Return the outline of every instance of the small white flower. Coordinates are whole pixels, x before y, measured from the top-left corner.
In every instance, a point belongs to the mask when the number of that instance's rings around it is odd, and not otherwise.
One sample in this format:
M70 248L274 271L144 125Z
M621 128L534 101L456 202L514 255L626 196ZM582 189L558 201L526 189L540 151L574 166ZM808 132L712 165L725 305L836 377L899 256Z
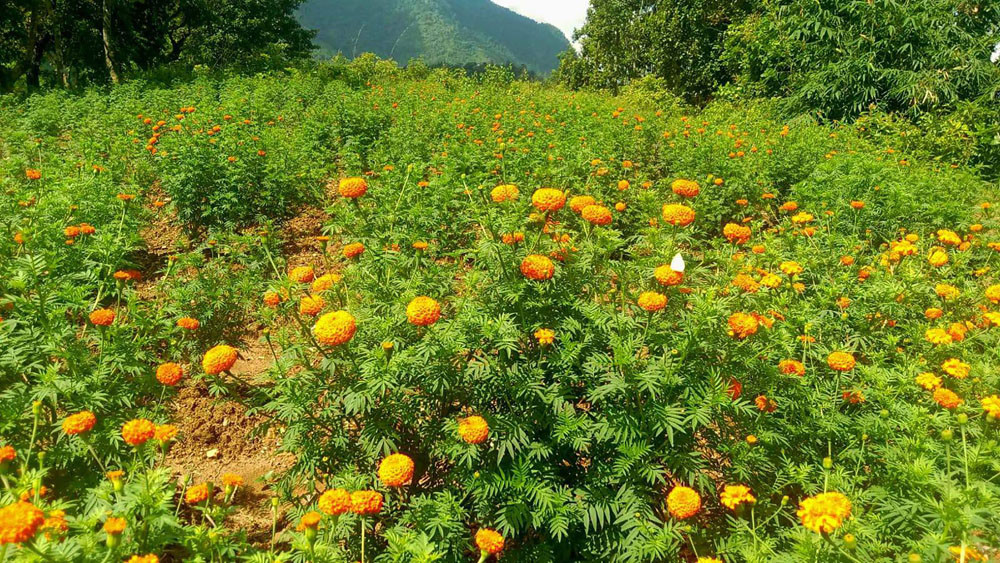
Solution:
M677 253L673 258L670 265L671 270L675 272L682 273L685 271L685 263L680 253Z

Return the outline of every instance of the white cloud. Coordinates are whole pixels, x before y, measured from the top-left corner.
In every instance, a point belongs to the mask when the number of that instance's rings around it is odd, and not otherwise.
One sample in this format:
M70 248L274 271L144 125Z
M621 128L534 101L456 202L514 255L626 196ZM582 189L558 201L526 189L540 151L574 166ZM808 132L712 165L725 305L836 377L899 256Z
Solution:
M508 8L518 13L538 21L552 24L561 30L568 38L572 38L574 29L582 26L586 18L586 14L589 4L589 0L492 0L497 4Z

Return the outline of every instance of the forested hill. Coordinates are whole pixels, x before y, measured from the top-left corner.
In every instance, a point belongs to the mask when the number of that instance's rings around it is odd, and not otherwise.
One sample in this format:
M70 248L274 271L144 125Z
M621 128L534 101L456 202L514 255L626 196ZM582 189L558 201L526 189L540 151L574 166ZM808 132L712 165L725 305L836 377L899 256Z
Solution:
M300 6L298 17L304 28L318 30L315 38L320 54L342 53L348 57L365 52L372 52L382 57L390 57L404 64L411 58L422 57L428 64L441 63L457 64L490 62L522 64L534 72L548 73L558 66L558 54L566 49L569 43L565 36L554 26L537 22L486 0L308 0Z

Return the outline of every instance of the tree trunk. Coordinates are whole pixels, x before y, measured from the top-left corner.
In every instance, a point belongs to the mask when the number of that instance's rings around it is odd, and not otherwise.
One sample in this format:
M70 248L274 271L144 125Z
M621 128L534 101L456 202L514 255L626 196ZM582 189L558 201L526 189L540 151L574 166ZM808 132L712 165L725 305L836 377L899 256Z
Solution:
M107 4L107 0L102 0L102 39L106 64L112 83L117 84L120 82L119 75L115 67L114 56L109 38L109 28L111 24L111 19Z

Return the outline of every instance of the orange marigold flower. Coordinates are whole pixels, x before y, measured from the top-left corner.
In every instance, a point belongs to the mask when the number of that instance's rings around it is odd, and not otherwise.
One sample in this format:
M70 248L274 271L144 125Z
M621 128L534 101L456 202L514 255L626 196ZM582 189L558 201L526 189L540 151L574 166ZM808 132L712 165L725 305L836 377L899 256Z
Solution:
M683 197L694 197L700 194L700 185L695 181L684 179L676 179L671 184L671 189L674 193Z
M741 273L736 276L731 283L736 287L748 293L754 293L758 291L760 284L747 275Z
M735 312L729 317L728 321L729 329L728 334L733 337L741 340L756 333L759 326L758 320L751 315L740 312Z
M1000 418L1000 396L994 394L990 396L986 397L981 400L981 406L988 416L995 418Z
M64 236L70 239L74 238L80 235L81 231L80 231L79 227L73 225L65 227L64 232Z
M69 435L77 435L87 432L92 429L96 422L96 417L91 411L82 411L69 416L63 421L62 426L63 431Z
M341 252L345 258L351 259L357 257L365 251L365 248L363 244L359 242L356 242L345 245Z
M310 266L300 266L291 270L288 276L290 280L296 283L308 283L314 280L314 269Z
M32 538L45 520L44 512L29 502L20 501L0 509L0 545L15 544L21 544Z
M925 310L924 314L927 319L932 320L940 318L943 314L943 310L939 308L929 308Z
M210 498L211 491L207 483L202 483L188 488L185 493L185 502L190 505L195 505L205 501Z
M804 499L801 503L797 513L803 526L818 533L829 533L839 528L851 514L851 502L840 492L826 492Z
M272 308L277 306L282 300L280 294L274 291L268 291L264 293L263 301L265 305Z
M977 561L987 562L988 558L973 547L971 546L951 546L947 549L953 556L956 562L961 562L963 561L967 563Z
M0 447L0 467L16 458L16 452L14 448L10 445L5 445L2 447Z
M351 495L347 490L337 488L325 491L320 497L318 503L320 510L326 514L333 516L343 514L351 509Z
M156 425L153 438L160 442L168 442L173 440L177 435L179 430L175 425L169 424L162 425Z
M25 175L27 179L32 180L37 180L41 178L41 172L36 169L29 168L25 170Z
M238 475L233 473L227 472L222 475L221 478L222 483L227 487L231 487L235 488L243 485L244 481L242 477Z
M575 213L581 213L584 208L597 203L596 199L588 195L580 195L570 198L569 203L571 210Z
M125 442L132 446L139 446L155 436L155 425L150 421L146 419L132 419L123 424L122 431L122 435Z
M962 241L961 237L953 231L945 229L937 230L937 237L938 241L945 245L956 246L960 245Z
M554 342L555 334L553 330L545 328L540 328L533 333L540 345L550 345Z
M339 182L338 191L342 197L353 199L363 196L368 191L368 185L365 179L360 177L349 177L347 178L342 178Z
M331 273L330 274L326 274L317 278L312 282L311 289L312 293L320 293L328 290L332 288L334 284L339 282L342 278L339 274Z
M659 284L665 286L673 286L681 284L684 277L684 273L675 271L667 264L659 266L654 270L654 277Z
M931 372L926 372L916 375L915 382L926 390L934 390L940 387L942 383L942 379Z
M834 351L829 354L827 360L828 366L832 369L838 371L849 371L855 367L856 361L853 355L849 353L840 351Z
M943 362L942 366L942 370L949 375L958 379L965 379L969 374L971 367L970 365L956 358L950 358Z
M502 535L494 530L487 528L482 528L475 534L475 541L477 546L482 554L491 555L495 555L501 552L504 547L504 539Z
M542 188L535 191L532 197L532 203L539 211L548 212L553 212L562 208L566 202L566 196L564 192L553 188Z
M694 221L696 216L695 211L689 207L679 204L665 204L662 209L662 215L664 222L676 226L685 227Z
M379 478L386 486L393 487L399 487L404 485L412 479L414 470L414 463L410 457L404 454L396 453L388 456L382 460L379 466L378 471Z
M681 520L689 518L697 514L701 507L701 500L700 496L694 489L684 486L676 486L670 492L667 497L667 504L669 513L674 517Z
M491 198L494 202L499 203L517 200L519 196L519 189L514 185L507 184L503 185L499 185L491 190Z
M406 315L409 322L416 326L428 326L433 324L438 321L441 315L441 308L439 303L432 298L425 296L418 296L409 303L406 309Z
M850 206L854 209L861 209L865 207L865 203L862 201L854 200L850 202Z
M306 316L315 316L320 313L325 305L325 302L321 296L317 295L309 295L301 297L299 305L299 313Z
M784 374L791 375L804 376L805 372L805 367L803 363L799 361L791 359L787 359L779 362L779 371Z
M177 320L177 326L183 329L190 330L197 330L200 326L200 322L196 319L189 317L183 317Z
M119 535L123 533L127 525L126 519L114 517L109 517L105 522L102 529L109 535Z
M222 372L230 370L238 359L238 351L233 347L226 345L217 345L205 353L202 364L205 373L209 375L216 375Z
M758 409L762 412L770 413L775 411L777 408L777 403L772 399L770 399L764 395L760 395L755 398L755 404Z
M320 343L329 346L337 346L349 342L354 336L356 329L356 325L355 318L349 313L343 310L325 314L319 318L312 331Z
M798 210L798 206L797 202L793 201L787 201L778 208L782 211L789 212L793 212Z
M554 274L554 265L550 258L543 255L533 254L525 257L520 265L520 269L523 275L530 279L538 281L551 279Z
M127 563L159 563L159 560L157 556L153 554L149 554L145 555L134 555L125 562Z
M365 490L357 491L351 494L351 511L356 514L364 516L378 514L382 508L383 502L383 496L379 493L375 491Z
M109 309L105 309L97 309L90 313L89 318L90 322L96 326L110 326L114 321L116 315L114 311Z
M723 229L723 236L731 243L739 245L744 244L749 240L752 234L750 227L733 223L727 223Z
M602 226L610 224L612 220L611 210L604 206L592 204L584 207L581 213L581 217L592 224Z
M933 392L933 400L939 404L942 408L953 409L965 402L959 396L947 388L940 387Z
M157 368L155 377L161 384L169 386L177 385L183 377L183 369L179 364L170 362L159 365Z
M310 511L303 515L300 520L299 524L296 528L297 531L312 530L316 530L322 518L321 514L315 511Z
M654 312L663 309L666 305L668 300L666 296L656 292L646 291L641 293L637 301L638 305L643 309L649 312Z
M458 428L458 432L463 441L470 444L479 444L483 442L488 438L489 432L489 428L488 424L484 418L477 415L473 415L459 421Z
M749 487L742 485L726 485L720 496L720 500L722 504L731 510L736 510L742 504L747 503L752 504L756 502L756 498L753 495Z

